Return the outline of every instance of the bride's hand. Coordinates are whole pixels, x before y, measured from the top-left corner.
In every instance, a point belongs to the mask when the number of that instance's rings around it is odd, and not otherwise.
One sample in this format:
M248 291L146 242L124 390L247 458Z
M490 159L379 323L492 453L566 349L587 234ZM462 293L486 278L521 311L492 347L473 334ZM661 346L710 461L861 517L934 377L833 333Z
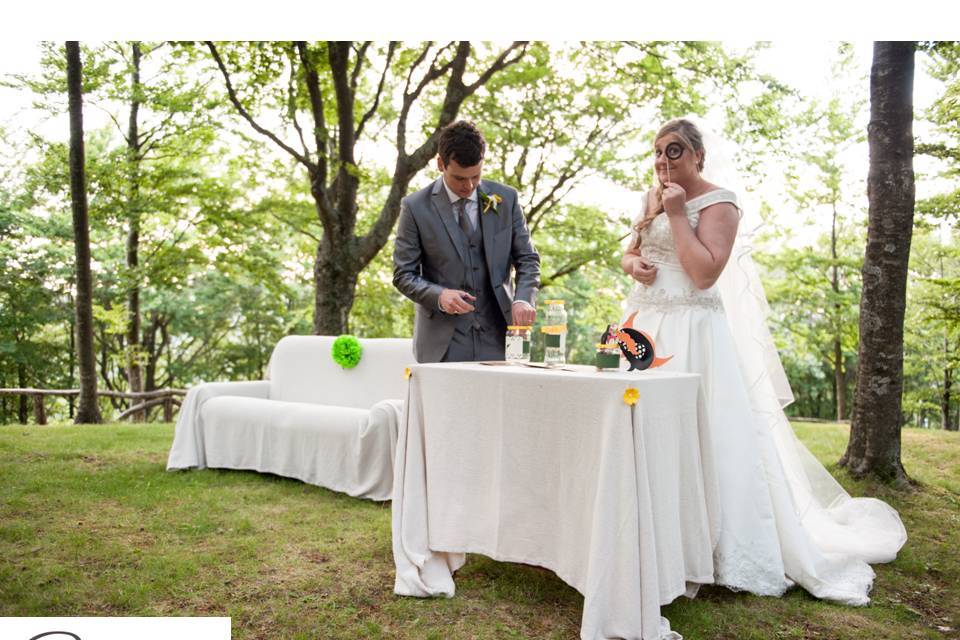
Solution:
M671 182L665 182L662 193L662 200L665 212L669 215L674 216L685 216L686 191L679 184Z
M634 279L643 284L648 286L652 284L656 278L657 272L657 268L653 263L642 257L638 256L634 261L631 275Z

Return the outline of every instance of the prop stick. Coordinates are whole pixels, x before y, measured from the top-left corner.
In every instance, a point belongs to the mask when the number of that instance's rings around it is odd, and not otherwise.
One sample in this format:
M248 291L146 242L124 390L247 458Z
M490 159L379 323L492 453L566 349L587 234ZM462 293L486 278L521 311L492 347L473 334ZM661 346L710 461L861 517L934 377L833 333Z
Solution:
M665 149L665 155L667 159L666 167L668 176L668 182L672 182L671 178L669 165L670 161L674 161L678 160L682 157L684 150L684 146L676 142L670 142Z

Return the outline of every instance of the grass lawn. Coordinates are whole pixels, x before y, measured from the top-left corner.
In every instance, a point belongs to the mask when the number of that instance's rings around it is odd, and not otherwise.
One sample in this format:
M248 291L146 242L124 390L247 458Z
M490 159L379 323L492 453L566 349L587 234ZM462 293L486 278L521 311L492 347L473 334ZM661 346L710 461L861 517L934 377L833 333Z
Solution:
M234 639L397 638L578 638L583 597L546 570L473 556L457 575L457 595L451 599L421 600L394 596L389 506L356 499L291 480L256 473L212 470L170 473L164 471L173 425L111 425L97 426L0 426L0 616L232 616ZM845 425L797 423L796 432L854 495L874 495L891 503L903 517L910 539L895 563L879 566L870 607L850 608L818 602L796 588L780 599L758 597L717 588L704 588L696 600L679 599L663 611L687 640L798 638L849 639L960 638L960 435L953 433L906 430L903 435L904 464L919 487L903 494L881 485L852 481L834 467L848 439Z

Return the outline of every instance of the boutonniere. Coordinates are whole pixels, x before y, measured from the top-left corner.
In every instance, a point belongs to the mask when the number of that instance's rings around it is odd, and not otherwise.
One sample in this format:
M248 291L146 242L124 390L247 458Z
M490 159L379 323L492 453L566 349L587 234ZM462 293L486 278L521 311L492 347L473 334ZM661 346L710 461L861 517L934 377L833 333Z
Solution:
M503 199L499 194L487 194L478 190L478 195L482 204L482 212L487 212L491 210L495 213L498 213L498 208Z

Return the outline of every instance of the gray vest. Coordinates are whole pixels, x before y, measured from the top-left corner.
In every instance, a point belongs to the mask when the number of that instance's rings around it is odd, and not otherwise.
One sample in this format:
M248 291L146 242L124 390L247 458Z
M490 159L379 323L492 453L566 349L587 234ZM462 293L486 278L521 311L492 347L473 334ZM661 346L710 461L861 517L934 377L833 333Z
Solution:
M456 326L449 350L444 359L450 361L503 359L506 323L491 284L488 267L485 256L482 230L478 214L477 225L468 235L457 226L458 240L464 250L465 260L464 280L460 284L462 289L477 298L473 303L476 311L456 317Z

